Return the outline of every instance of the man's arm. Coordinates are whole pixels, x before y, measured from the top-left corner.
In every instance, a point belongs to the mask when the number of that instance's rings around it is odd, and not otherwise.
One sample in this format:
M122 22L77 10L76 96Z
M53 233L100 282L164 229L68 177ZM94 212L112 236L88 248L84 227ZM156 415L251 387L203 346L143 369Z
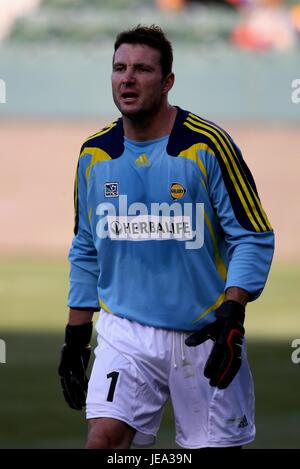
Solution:
M238 148L226 133L214 127L218 136L219 142L214 148L215 153L208 155L206 162L210 199L216 215L216 224L220 225L223 231L227 246L227 256L229 262L225 286L225 301L210 315L216 319L208 324L185 340L188 346L196 346L211 338L215 343L209 356L203 374L209 379L211 385L224 389L232 382L241 365L242 355L242 344L245 331L243 326L245 315L245 307L248 301L255 300L263 290L268 274L272 260L274 248L274 235L270 224L260 202L252 175L246 165Z
M84 324L91 322L94 314L94 311L84 310L79 310L70 308L69 313L69 319L68 324L72 326L76 326Z
M74 194L75 221L74 236L69 253L70 271L70 284L68 298L68 305L71 310L90 311L99 311L99 305L97 289L97 285L99 274L99 270L97 252L94 243L89 214L92 210L92 207L88 206L87 193L87 182L86 171L89 165L91 159L91 155L85 154L83 149L80 155L77 168L75 181Z
M99 272L97 253L93 240L87 206L87 190L86 169L91 155L85 155L83 150L80 156L77 168L74 193L75 219L74 237L69 254L70 267L70 285L68 299L68 304L70 308L68 323L65 329L65 341L62 349L60 362L58 370L65 399L71 408L81 410L85 405L88 381L86 372L91 352L90 342L93 328L92 318L95 311L99 310L97 287Z
M215 222L221 226L227 246L228 269L226 277L225 291L233 287L238 287L250 293L247 301L252 301L259 297L266 283L274 252L274 233L260 201L253 177L243 158L239 149L236 145L224 131L220 131L220 145L215 149L215 155L207 155L206 165L208 177L208 188L212 206L216 215Z
M225 301L229 300L233 300L245 306L249 300L251 296L249 292L241 288L237 287L231 287L226 290L225 299Z

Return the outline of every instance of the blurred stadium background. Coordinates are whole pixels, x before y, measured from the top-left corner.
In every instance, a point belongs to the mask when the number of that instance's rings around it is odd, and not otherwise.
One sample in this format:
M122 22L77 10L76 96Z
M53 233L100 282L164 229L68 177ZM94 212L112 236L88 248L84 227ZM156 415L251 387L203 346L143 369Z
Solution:
M300 448L300 404L299 400L300 366L291 362L292 340L300 337L299 295L300 275L299 227L300 109L300 92L293 88L294 80L300 79L300 7L297 1L263 0L226 1L144 0L0 0L0 320L0 338L6 341L7 363L0 363L0 448L79 448L83 446L86 430L84 414L71 411L63 401L56 373L59 352L67 316L66 299L68 284L67 254L72 235L73 215L73 182L78 153L83 140L117 115L112 102L110 88L110 72L113 41L116 33L137 23L162 25L174 44L174 68L177 80L170 97L172 102L217 122L228 129L240 147L255 177L262 201L276 232L277 242L274 264L265 292L259 300L249 306L247 319L248 347L256 388L257 437L251 448ZM157 443L158 448L175 448L172 414L168 404Z

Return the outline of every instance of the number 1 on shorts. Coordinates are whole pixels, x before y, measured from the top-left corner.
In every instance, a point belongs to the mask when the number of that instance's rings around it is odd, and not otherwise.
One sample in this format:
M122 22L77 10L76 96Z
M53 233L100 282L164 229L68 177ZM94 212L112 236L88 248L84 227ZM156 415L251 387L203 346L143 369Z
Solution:
M112 402L113 400L115 390L119 374L119 372L115 372L115 371L108 374L107 373L107 378L111 378L111 382L107 398L107 402L108 401Z

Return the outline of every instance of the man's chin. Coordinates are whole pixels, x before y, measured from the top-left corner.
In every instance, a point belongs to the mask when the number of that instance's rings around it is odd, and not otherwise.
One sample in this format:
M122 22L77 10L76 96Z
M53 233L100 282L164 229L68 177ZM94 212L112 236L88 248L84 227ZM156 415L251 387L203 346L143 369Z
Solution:
M130 109L127 107L121 107L119 109L122 115L132 120L136 120L141 118L142 117L146 114L144 110L140 109Z
M143 108L130 108L126 106L121 106L120 105L119 110L124 117L133 121L140 121L149 119L152 116L157 112L157 108L156 106L152 108L147 109Z
M146 107L141 106L136 103L136 105L133 104L127 105L119 101L115 100L115 104L119 110L122 115L123 116L133 121L142 120L149 118L152 115L154 115L159 107L159 105L155 105Z

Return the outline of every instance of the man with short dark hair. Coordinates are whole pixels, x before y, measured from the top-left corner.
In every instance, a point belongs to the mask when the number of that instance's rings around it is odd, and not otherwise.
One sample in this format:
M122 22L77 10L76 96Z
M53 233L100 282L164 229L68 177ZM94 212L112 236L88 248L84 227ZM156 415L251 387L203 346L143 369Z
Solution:
M86 448L128 448L132 445L148 446L154 443L166 401L171 397L176 423L176 441L182 448L238 448L252 441L255 435L253 383L247 359L243 327L246 303L256 299L263 290L271 264L274 246L273 232L259 199L253 178L237 146L225 131L213 123L169 103L168 94L174 83L171 45L160 28L139 26L118 35L113 58L112 83L113 99L122 116L84 142L79 158L75 186L75 234L69 256L70 264L69 317L59 370L65 397L71 408L82 409L85 405L89 427ZM87 393L86 368L89 360L93 313L101 308L97 324L98 344Z

